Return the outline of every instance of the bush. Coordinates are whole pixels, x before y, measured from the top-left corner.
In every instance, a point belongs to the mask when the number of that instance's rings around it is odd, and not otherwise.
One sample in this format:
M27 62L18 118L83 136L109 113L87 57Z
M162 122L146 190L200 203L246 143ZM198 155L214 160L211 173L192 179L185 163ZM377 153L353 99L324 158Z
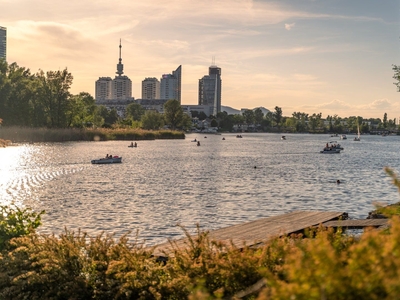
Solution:
M37 213L28 208L26 209L21 209L16 206L0 206L0 250L4 249L7 244L12 238L30 234L38 227L41 225L41 215L45 213L44 211Z

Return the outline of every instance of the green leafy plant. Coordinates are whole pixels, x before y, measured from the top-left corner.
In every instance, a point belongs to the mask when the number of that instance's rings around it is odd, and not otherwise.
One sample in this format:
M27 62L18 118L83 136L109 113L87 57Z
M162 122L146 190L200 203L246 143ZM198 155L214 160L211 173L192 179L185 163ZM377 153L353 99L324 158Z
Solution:
M2 250L6 245L8 241L15 237L26 235L35 231L35 229L41 225L41 215L45 213L45 211L35 212L28 208L22 209L14 205L10 206L0 206L0 250Z

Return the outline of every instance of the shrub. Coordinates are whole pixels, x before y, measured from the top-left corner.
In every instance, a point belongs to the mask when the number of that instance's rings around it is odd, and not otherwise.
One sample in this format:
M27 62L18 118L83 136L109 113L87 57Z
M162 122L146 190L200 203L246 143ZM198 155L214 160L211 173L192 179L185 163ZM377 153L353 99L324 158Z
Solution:
M7 244L12 238L30 234L38 227L41 225L41 215L45 213L44 211L37 213L28 208L26 209L22 209L14 205L10 206L0 206L0 250L4 249Z

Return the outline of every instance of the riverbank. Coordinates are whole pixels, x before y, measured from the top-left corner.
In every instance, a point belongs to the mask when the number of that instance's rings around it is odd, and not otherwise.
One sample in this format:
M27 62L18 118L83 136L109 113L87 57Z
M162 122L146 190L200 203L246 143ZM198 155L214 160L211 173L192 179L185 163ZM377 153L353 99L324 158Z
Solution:
M183 131L161 130L153 131L138 129L123 128L113 129L98 128L96 129L79 129L75 128L61 129L39 128L15 127L0 127L0 146L4 145L5 146L11 143L26 143L49 142L82 141L97 141L120 140L145 140L168 139L184 139L185 135ZM1 140L6 141L2 144ZM8 141L10 143L4 143Z

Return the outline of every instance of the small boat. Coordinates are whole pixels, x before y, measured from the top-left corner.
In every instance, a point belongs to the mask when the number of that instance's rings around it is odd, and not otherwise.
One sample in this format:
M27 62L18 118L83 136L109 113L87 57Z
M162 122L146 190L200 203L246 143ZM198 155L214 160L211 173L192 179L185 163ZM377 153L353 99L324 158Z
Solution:
M236 138L242 138L242 135L237 135Z
M338 141L331 141L328 143L327 144L326 148L332 148L341 150L345 150L344 149L339 143L336 142Z
M343 140L347 139L347 136L344 134L343 134L339 137Z
M286 138L287 137L283 136L282 135L281 140L286 140Z
M336 141L333 141L325 144L327 145L320 151L320 153L329 154L333 154L340 153L341 149L342 151L343 149L340 144L336 143Z
M320 151L320 153L327 154L339 154L341 150L340 149L330 148L324 148L324 149Z
M358 132L357 138L356 136L354 139L354 141L360 141L360 131L359 124L357 124Z
M91 161L92 164L109 164L118 163L122 163L122 157L115 156L111 158L103 158L92 160Z
M128 147L132 148L137 147L137 143L135 141L134 145L132 142Z

